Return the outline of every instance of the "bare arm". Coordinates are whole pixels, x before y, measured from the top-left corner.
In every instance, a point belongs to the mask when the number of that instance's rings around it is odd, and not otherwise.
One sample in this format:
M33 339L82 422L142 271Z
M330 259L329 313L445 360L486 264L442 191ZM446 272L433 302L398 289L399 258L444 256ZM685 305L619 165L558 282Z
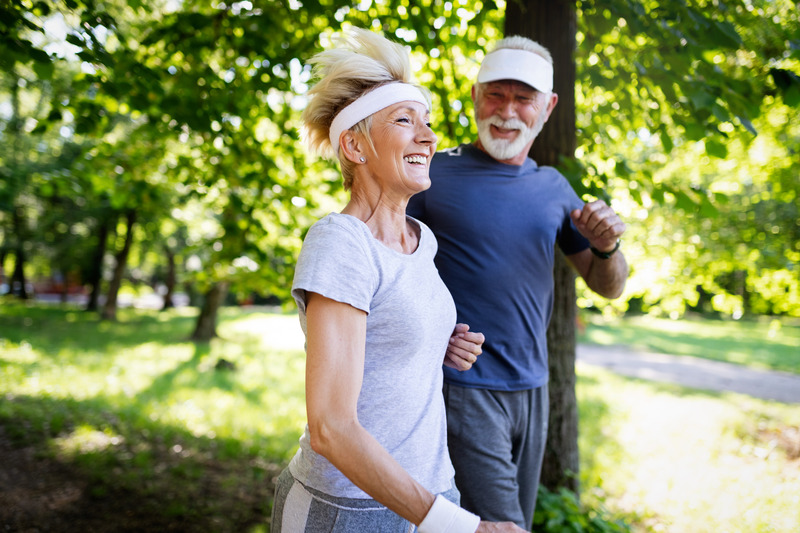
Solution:
M314 293L308 293L307 306L307 349L306 392L307 412L312 449L325 457L356 485L376 500L412 523L418 524L423 520L434 501L434 496L412 478L360 424L357 415L357 402L361 386L364 366L366 330L366 314L362 311Z
M599 257L590 250L586 250L567 256L567 260L584 280L589 288L598 294L607 298L617 298L622 294L628 275L628 265L621 251L617 250L607 259ZM572 219L579 232L589 240L591 246L601 252L608 252L614 249L626 228L619 216L603 200L588 203L580 210L574 210L571 214Z

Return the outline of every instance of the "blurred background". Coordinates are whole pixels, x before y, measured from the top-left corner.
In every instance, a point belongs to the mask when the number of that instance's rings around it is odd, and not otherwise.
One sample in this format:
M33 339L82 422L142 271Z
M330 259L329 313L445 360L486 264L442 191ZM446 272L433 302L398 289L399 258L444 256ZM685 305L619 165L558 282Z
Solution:
M470 89L483 54L510 29L508 17L544 17L548 1L366 1L6 0L0 4L0 523L13 532L35 526L53 531L93 530L268 531L272 477L291 456L304 423L302 339L289 295L294 264L307 228L320 216L340 209L344 198L337 165L307 155L297 128L312 74L305 62L349 25L372 29L409 47L417 78L434 96L433 126L443 149L474 138ZM574 104L559 103L575 120L574 151L553 160L583 198L609 201L629 226L622 245L632 273L622 298L611 302L596 298L578 281L576 322L569 325L579 342L720 360L756 369L800 375L800 171L800 24L795 3L785 0L589 0L567 3L572 18L553 20L554 31L573 31ZM798 405L630 380L594 367L578 365L580 487L540 498L540 531L797 531L800 526L800 416Z

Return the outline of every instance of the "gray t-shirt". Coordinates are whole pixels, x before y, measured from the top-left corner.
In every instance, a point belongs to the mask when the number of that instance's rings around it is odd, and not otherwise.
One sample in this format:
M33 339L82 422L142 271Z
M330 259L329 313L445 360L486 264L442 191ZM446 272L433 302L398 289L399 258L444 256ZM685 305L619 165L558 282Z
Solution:
M452 297L440 278L433 262L437 247L435 237L427 226L410 218L420 229L420 243L415 253L406 255L389 248L373 237L367 225L353 216L332 213L316 223L307 234L297 264L292 293L297 303L302 329L306 332L305 299L307 290L367 312L367 323L364 376L357 407L359 422L393 457L413 477L431 492L440 493L450 488L454 472L447 449L445 409L442 394L442 364L450 336L455 325L456 313ZM326 459L311 449L307 426L299 448L290 465L290 471L301 483L333 496L353 498L371 498L351 482Z

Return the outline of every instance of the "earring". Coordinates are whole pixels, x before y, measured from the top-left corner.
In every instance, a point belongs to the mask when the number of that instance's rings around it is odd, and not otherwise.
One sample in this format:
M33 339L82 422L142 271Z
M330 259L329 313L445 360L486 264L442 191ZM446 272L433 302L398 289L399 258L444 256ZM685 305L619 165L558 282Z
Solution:
M361 157L360 158L360 162L362 162L362 163L366 161L366 160L363 156Z

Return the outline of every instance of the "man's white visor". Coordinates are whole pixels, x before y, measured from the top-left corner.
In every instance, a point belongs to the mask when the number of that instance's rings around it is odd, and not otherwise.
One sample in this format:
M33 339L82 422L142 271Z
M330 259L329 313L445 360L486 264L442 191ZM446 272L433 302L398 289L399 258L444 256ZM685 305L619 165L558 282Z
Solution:
M487 54L483 60L477 77L478 83L486 83L501 80L514 80L522 82L545 94L553 91L553 65L543 57L535 53L517 49L500 49Z

